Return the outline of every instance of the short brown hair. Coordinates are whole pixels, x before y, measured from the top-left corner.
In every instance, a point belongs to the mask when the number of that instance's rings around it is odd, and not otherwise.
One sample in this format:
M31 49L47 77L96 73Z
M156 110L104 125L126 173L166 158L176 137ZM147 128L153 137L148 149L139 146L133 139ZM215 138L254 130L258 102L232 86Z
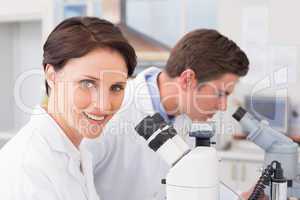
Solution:
M175 45L167 62L166 69L167 74L171 77L178 77L185 69L191 69L195 72L199 82L203 82L213 80L218 78L226 73L232 73L239 76L245 76L248 71L249 61L246 55L236 44L236 43L224 36L215 30L205 29L199 29L188 33Z
M94 17L74 17L65 20L58 25L50 34L43 47L44 54L43 55L43 65L45 70L47 64L53 65L54 69L57 71L63 68L67 61L73 58L81 57L97 48L108 48L118 52L124 59L126 63L128 71L130 77L133 73L137 63L134 49L128 42L118 27L108 21ZM46 81L46 92L49 96L49 87Z

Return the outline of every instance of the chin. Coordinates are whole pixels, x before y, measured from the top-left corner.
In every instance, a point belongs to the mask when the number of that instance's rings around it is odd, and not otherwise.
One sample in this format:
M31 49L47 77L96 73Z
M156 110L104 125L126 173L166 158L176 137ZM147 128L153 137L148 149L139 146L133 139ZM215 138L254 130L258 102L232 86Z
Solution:
M216 113L213 113L209 115L208 118L210 119L214 117Z
M189 118L193 120L191 121L205 122L210 119L214 117L215 113L211 113L213 114L199 114L193 117L191 117Z
M207 117L205 116L198 116L194 117L190 117L191 120L195 122L203 122L207 121Z
M97 126L99 127L94 127L94 129L90 129L81 133L81 134L84 138L93 139L94 139L100 136L102 132L103 129L102 126Z
M84 138L90 139L94 139L100 137L98 136L102 136L101 135L102 130L98 131L100 132L90 133L84 133L82 134Z

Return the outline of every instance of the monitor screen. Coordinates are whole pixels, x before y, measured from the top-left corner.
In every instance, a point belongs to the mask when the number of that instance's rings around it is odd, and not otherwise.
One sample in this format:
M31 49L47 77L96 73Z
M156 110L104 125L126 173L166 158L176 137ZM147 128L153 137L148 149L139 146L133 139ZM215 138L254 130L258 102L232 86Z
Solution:
M245 104L246 110L256 117L257 118L261 120L267 120L272 128L285 133L287 132L287 105L288 99L284 97L273 97L267 96L269 97L261 96L246 96Z

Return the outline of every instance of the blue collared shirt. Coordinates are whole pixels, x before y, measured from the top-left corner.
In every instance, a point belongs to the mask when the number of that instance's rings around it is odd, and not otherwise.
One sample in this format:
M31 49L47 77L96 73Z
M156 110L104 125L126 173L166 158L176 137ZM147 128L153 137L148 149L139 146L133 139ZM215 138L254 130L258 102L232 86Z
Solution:
M156 70L158 71L153 71L153 73L151 74L147 74L145 78L149 89L149 91L151 98L152 104L155 111L156 112L160 113L167 123L173 123L174 121L174 117L168 115L165 110L161 102L160 93L157 80L158 80L158 76L161 72L161 70Z

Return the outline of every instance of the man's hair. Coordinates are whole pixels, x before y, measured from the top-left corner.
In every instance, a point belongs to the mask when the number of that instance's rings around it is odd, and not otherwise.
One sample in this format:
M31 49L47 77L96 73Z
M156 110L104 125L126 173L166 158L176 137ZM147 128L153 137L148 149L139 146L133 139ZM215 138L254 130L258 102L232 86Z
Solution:
M97 48L107 48L117 52L122 56L126 63L128 71L130 77L133 73L137 63L134 49L128 42L118 27L108 21L94 17L74 17L65 20L58 25L50 34L43 47L44 54L43 55L43 61L44 71L48 63L52 65L57 72L64 67L64 66L70 59L82 57ZM46 81L46 92L49 96L49 87Z
M218 78L226 73L231 73L240 76L244 76L247 74L249 67L249 61L246 55L236 44L236 43L224 36L215 30L205 29L199 29L188 33L178 42L172 50L166 66L166 71L169 76L174 78L180 75L185 69L191 69L194 71L199 82L203 82L213 80Z

